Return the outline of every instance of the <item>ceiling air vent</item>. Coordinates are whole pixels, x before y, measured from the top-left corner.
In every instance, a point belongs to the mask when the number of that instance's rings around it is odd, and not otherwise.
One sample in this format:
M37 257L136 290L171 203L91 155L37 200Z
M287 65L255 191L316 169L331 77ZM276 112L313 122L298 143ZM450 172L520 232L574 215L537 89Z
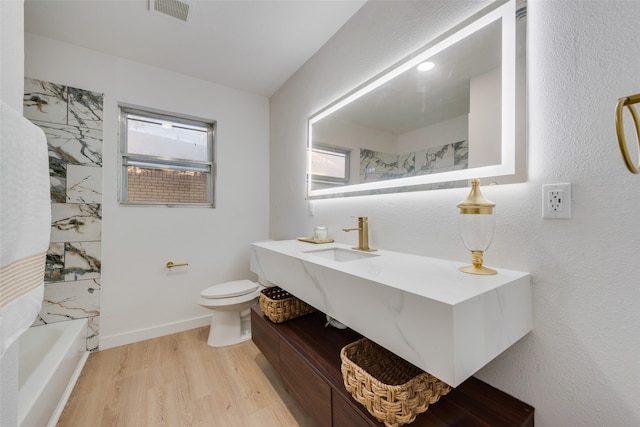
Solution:
M179 0L149 0L149 7L150 11L168 16L179 20L183 22L188 22L189 12L191 6L190 2Z

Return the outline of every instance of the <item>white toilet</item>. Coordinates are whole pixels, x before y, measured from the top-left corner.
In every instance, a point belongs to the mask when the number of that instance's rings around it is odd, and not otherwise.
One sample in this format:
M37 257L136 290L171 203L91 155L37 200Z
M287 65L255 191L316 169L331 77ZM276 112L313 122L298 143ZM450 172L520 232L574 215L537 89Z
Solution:
M246 279L226 282L212 286L202 291L199 301L200 305L213 311L210 331L207 344L212 347L222 347L241 343L251 338L250 307L258 300L260 291L264 287L258 283Z

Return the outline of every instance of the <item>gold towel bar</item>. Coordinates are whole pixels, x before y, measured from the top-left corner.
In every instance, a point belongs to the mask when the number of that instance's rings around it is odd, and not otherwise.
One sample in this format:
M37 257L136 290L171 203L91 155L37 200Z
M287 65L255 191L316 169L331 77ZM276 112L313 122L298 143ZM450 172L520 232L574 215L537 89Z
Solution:
M619 146L625 163L630 172L636 174L640 174L640 119L636 110L633 104L640 103L640 93L619 99L616 110L615 119L616 129ZM625 141L623 122L623 109L625 106L629 109L635 126L636 136L636 142L638 146L638 164L635 164L631 159L626 140Z
M166 263L166 267L169 268L171 268L181 266L186 266L189 264L187 263L176 263L178 264L171 262L173 261L170 261Z

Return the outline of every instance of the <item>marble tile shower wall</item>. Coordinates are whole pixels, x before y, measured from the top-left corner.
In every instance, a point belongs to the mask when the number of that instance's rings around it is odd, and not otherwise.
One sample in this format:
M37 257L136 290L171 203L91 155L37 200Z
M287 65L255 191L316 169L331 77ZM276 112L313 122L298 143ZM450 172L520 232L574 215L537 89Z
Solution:
M381 152L368 149L360 149L360 183L379 181L437 173L468 168L469 158L468 140L446 144L436 147L400 155ZM444 185L443 189L454 184L449 182L442 184L434 184L434 188ZM461 184L466 186L466 182Z
M45 131L48 143L52 209L51 241L47 257L43 308L33 325L37 325L83 318L88 318L89 327L87 343L87 350L97 350L99 330L101 261L102 159L103 94L43 81L26 78L23 107L24 116Z

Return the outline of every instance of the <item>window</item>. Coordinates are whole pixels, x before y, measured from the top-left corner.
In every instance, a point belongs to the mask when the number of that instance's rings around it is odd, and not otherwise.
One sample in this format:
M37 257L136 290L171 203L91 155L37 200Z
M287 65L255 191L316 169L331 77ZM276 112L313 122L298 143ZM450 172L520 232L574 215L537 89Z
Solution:
M121 204L142 205L193 206L214 206L214 182L215 174L213 153L214 149L215 122L210 122L172 115L141 110L120 106L120 133L122 173L121 178L120 200Z
M312 181L318 183L348 184L349 180L349 171L350 151L343 148L331 147L315 143L311 151L311 169L313 172Z

